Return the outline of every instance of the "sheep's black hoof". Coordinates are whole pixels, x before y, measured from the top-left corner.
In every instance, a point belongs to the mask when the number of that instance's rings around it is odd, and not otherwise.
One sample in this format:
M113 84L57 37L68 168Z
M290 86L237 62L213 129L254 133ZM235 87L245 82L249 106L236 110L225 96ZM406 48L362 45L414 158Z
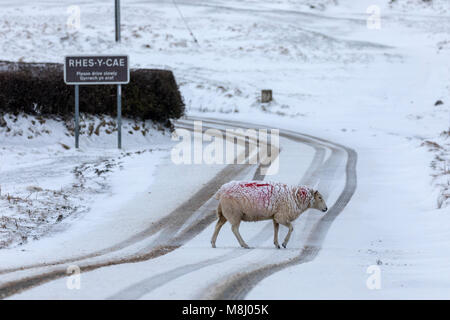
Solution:
M280 245L276 244L275 243L275 247L278 249L280 249Z
M288 245L283 243L282 245L285 249L286 247L286 245Z

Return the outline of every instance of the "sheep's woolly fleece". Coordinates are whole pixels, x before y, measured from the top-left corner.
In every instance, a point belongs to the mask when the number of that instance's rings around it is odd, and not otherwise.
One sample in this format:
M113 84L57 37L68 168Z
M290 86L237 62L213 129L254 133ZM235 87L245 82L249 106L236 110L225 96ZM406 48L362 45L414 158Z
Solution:
M265 209L272 210L277 203L282 199L297 205L300 210L305 210L314 205L314 193L313 189L306 186L289 186L283 183L250 181L231 181L231 182L224 184L215 195L216 199L223 197L238 199L245 199L253 205L255 209ZM297 198L293 196L297 194Z

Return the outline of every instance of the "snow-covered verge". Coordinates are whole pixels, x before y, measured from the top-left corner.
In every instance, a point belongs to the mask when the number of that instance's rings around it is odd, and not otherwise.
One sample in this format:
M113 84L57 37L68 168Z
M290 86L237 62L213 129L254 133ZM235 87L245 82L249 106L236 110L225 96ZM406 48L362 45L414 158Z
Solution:
M0 248L10 247L23 244L30 240L36 240L51 232L63 231L73 220L88 214L92 205L99 197L114 191L114 178L123 170L131 170L139 159L145 159L148 163L147 171L152 173L159 159L169 148L167 143L170 139L170 132L149 121L144 122L124 119L123 127L124 151L115 150L117 132L115 128L115 120L108 117L82 115L80 123L80 150L74 149L73 122L22 114L18 115L7 114L0 117ZM151 184L151 174L145 186Z
M434 157L430 165L433 171L432 174L433 179L432 180L433 185L440 191L437 200L437 208L444 208L450 205L450 129L445 131L444 131L436 138L432 141L426 140L421 144L431 152L434 153Z

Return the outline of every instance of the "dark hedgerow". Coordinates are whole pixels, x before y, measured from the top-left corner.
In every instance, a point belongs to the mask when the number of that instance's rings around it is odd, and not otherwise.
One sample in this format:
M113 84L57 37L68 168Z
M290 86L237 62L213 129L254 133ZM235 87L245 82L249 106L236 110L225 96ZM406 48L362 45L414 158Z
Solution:
M63 78L63 68L62 64L40 63L17 63L0 61L0 113L20 113L61 116L65 118L74 115L74 86L65 85ZM144 119L149 119L170 126L170 119L180 118L184 113L184 104L172 72L167 70L141 69L131 70L130 77L130 83L122 86L122 113L124 117ZM80 86L80 111L92 114L107 114L116 117L116 85L90 85L88 86Z

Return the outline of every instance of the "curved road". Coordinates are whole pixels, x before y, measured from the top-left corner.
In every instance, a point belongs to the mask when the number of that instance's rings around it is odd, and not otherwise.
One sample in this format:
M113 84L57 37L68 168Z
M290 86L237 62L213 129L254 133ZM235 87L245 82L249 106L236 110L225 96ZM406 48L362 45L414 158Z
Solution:
M44 264L38 263L11 269L0 270L0 279L4 275L14 279L0 284L0 297L5 298L62 277L66 276L66 267L75 262L80 266L82 273L107 266L144 261L156 258L176 250L192 239L215 221L215 209L217 202L211 198L217 189L225 182L247 176L257 166L241 165L228 165L189 199L168 215L133 237L106 249L89 254ZM258 282L273 273L295 264L303 263L313 260L319 251L329 228L334 220L349 202L356 189L356 164L357 156L355 151L340 144L296 132L280 129L280 136L300 144L305 144L314 148L314 156L304 176L298 178L299 184L318 185L326 200L331 190L336 187L337 177L345 176L344 187L334 204L329 203L330 211L325 215L307 215L305 224L301 233L304 237L301 250L288 250L266 263L263 258L256 268L247 268L245 273L233 271L223 275L218 281L206 287L196 298L217 299L243 299ZM109 297L113 299L137 299L168 283L207 267L250 254L251 250L244 250L237 248L227 253L213 258L183 263L170 270L132 284ZM225 122L217 119L197 118L177 121L177 127L192 129L192 120L203 120L203 129L214 128L221 130L227 127L256 128L262 127L253 124L238 122ZM143 249L119 258L110 258L106 255L125 248L151 236L155 236L154 240ZM268 224L251 239L259 242L272 236L272 225ZM265 178L257 169L252 178L256 180ZM32 271L32 275L23 276L23 270ZM330 150L330 156L325 158L326 150ZM95 262L91 261L95 257Z

